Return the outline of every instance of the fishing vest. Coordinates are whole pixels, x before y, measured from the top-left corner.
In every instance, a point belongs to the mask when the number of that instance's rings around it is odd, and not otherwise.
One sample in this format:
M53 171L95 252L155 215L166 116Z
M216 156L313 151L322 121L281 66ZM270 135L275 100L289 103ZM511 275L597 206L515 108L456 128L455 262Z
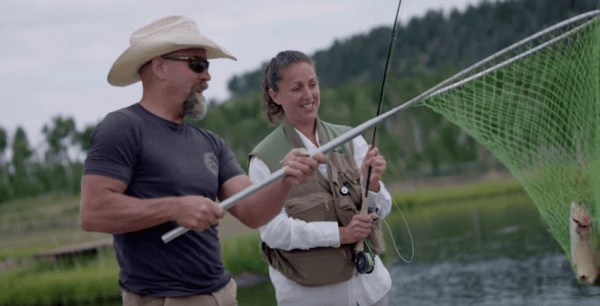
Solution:
M359 212L362 204L362 197L360 183L360 171L356 166L353 156L352 142L348 142L333 149L326 157L328 180L317 170L301 184L294 185L285 199L284 208L290 217L310 222L319 221L336 221L340 227L347 225L355 214ZM321 286L345 281L351 278L355 269L354 256L355 243L342 245L338 247L318 247L305 250L297 249L289 251L271 248L263 241L262 246L263 258L272 266L288 278L303 286ZM266 163L272 173L280 168L279 163L289 151L295 148L304 148L302 141L290 123L284 118L283 122L254 149L249 157L256 156ZM337 137L351 128L322 122L317 118L316 129L322 144ZM372 223L368 239L374 255L384 251L384 247L379 220Z

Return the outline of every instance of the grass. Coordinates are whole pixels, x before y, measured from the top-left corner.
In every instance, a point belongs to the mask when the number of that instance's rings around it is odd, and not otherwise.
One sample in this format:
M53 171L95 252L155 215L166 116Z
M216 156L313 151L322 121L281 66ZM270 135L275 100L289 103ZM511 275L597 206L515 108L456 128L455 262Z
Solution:
M0 222L17 226L43 221L43 226L29 230L14 231L7 225L2 225L2 230L11 234L0 236L0 259L11 259L19 263L19 267L9 270L0 270L0 305L66 305L99 304L119 300L120 296L117 279L118 266L114 257L114 251L102 252L95 258L77 258L70 263L34 261L31 256L38 252L62 246L102 239L111 236L97 233L88 233L81 231L76 223L58 222L66 217L77 218L79 201L79 197L62 195L49 195L43 197L14 201L0 205ZM481 199L502 194L522 193L523 189L516 180L506 180L479 183L470 185L420 189L392 194L394 201L404 208L416 209L429 206L474 199ZM238 232L221 237L222 258L226 269L234 275L247 272L267 275L268 267L261 254L260 247L260 237L257 231L248 230L247 232ZM244 305L275 305L274 290L270 282L264 282L249 288L238 288L238 301ZM388 218L391 222L399 213L394 209Z
M26 257L35 253L63 246L104 239L111 236L106 234L85 232L80 229L78 224L79 202L79 197L67 194L56 193L33 198L20 199L0 204L0 259Z
M34 198L16 200L0 204L0 261L16 263L17 267L9 270L0 270L0 305L91 305L120 300L120 292L118 284L118 265L112 250L100 254L93 259L78 257L71 263L43 261L33 260L34 254L64 246L109 238L108 234L84 232L78 226L79 196L53 194ZM260 239L257 230L227 235L221 239L222 256L226 269L235 275L244 272L267 274L268 266L260 257ZM246 288L240 288L241 299L246 295L249 299L256 300L257 291Z
M0 305L75 305L98 304L107 301L120 299L120 291L117 280L118 266L112 250L103 249L96 257L77 257L64 260L52 261L43 260L30 262L15 269L0 272Z
M268 264L262 259L262 255L260 247L261 243L260 236L259 234L249 234L247 235L238 235L234 237L221 239L221 251L222 259L227 270L234 275L244 272L250 272L264 274L268 274Z
M0 271L0 305L78 305L117 300L121 297L117 280L119 268L112 250L102 253L91 260L78 257L72 262L66 263L28 260L16 269L5 271ZM234 275L244 272L267 274L268 268L266 263L261 259L260 250L260 238L258 234L240 235L222 240L222 256L226 269ZM274 291L269 284L262 283L256 288L239 288L240 298L252 301L261 301L257 294L271 294L274 298Z
M492 197L498 195L504 195L524 192L520 183L514 179L509 180L487 181L459 186L427 187L421 188L416 190L404 191L392 194L392 201L402 208L406 208L410 209L425 206L432 204L438 205L467 200L471 200L479 198Z
M239 305L252 306L276 306L275 291L273 286L271 282L264 282L249 288L242 288L238 287L237 294L237 298Z
M8 225L15 226L22 222L45 221L49 218L54 220L59 217L70 216L76 216L79 211L79 197L66 194L54 193L38 197L21 199L1 203L0 208L0 221L3 229Z

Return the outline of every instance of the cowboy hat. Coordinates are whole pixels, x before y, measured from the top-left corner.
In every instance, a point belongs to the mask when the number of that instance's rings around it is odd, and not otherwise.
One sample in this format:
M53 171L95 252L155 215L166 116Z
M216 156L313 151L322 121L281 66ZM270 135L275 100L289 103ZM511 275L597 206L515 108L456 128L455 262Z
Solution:
M108 75L108 81L111 85L118 86L126 86L141 80L138 71L141 66L153 58L157 56L184 49L193 48L202 48L206 50L207 59L218 58L227 58L237 60L231 53L207 38L201 35L195 22L183 16L168 16L153 22L137 30L131 35L129 48L124 51L114 63Z

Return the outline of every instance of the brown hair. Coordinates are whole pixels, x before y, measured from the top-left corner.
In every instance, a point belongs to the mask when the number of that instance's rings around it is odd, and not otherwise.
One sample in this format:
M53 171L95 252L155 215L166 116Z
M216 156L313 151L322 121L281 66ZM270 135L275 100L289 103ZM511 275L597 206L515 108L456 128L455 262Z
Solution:
M282 51L277 54L264 69L264 76L261 88L262 89L261 110L268 120L273 125L278 124L282 119L285 114L282 106L275 103L269 95L269 89L273 89L275 92L279 92L278 84L283 77L284 71L290 66L298 62L305 62L314 67L314 62L307 56L301 52L297 51Z

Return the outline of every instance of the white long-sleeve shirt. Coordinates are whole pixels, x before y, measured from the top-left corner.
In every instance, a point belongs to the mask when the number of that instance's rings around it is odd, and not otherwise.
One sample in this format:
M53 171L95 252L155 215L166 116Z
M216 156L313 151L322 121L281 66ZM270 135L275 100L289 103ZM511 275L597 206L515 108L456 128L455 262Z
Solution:
M350 280L334 284L315 287L302 286L287 278L277 270L269 266L270 277L276 291L276 297L279 306L287 306L298 305L341 306L372 305L384 297L391 288L391 279L389 273L378 256L375 256L375 268L371 274L355 274ZM289 217L283 208L270 222L260 228L261 239L271 247L285 250L300 249L306 249L318 247L339 247L340 243L338 223L330 221L309 222ZM391 211L391 197L384 184L380 181L380 191L376 193L369 191L368 206L376 209L379 216L384 217ZM264 181L271 173L267 165L261 160L253 156L249 164L249 177L255 184ZM353 154L357 167L360 167L369 145L361 135L352 140L354 150ZM318 148L300 132L296 130L309 154L313 154ZM320 164L318 169L327 179L327 164ZM321 143L317 134L316 134L317 143Z

